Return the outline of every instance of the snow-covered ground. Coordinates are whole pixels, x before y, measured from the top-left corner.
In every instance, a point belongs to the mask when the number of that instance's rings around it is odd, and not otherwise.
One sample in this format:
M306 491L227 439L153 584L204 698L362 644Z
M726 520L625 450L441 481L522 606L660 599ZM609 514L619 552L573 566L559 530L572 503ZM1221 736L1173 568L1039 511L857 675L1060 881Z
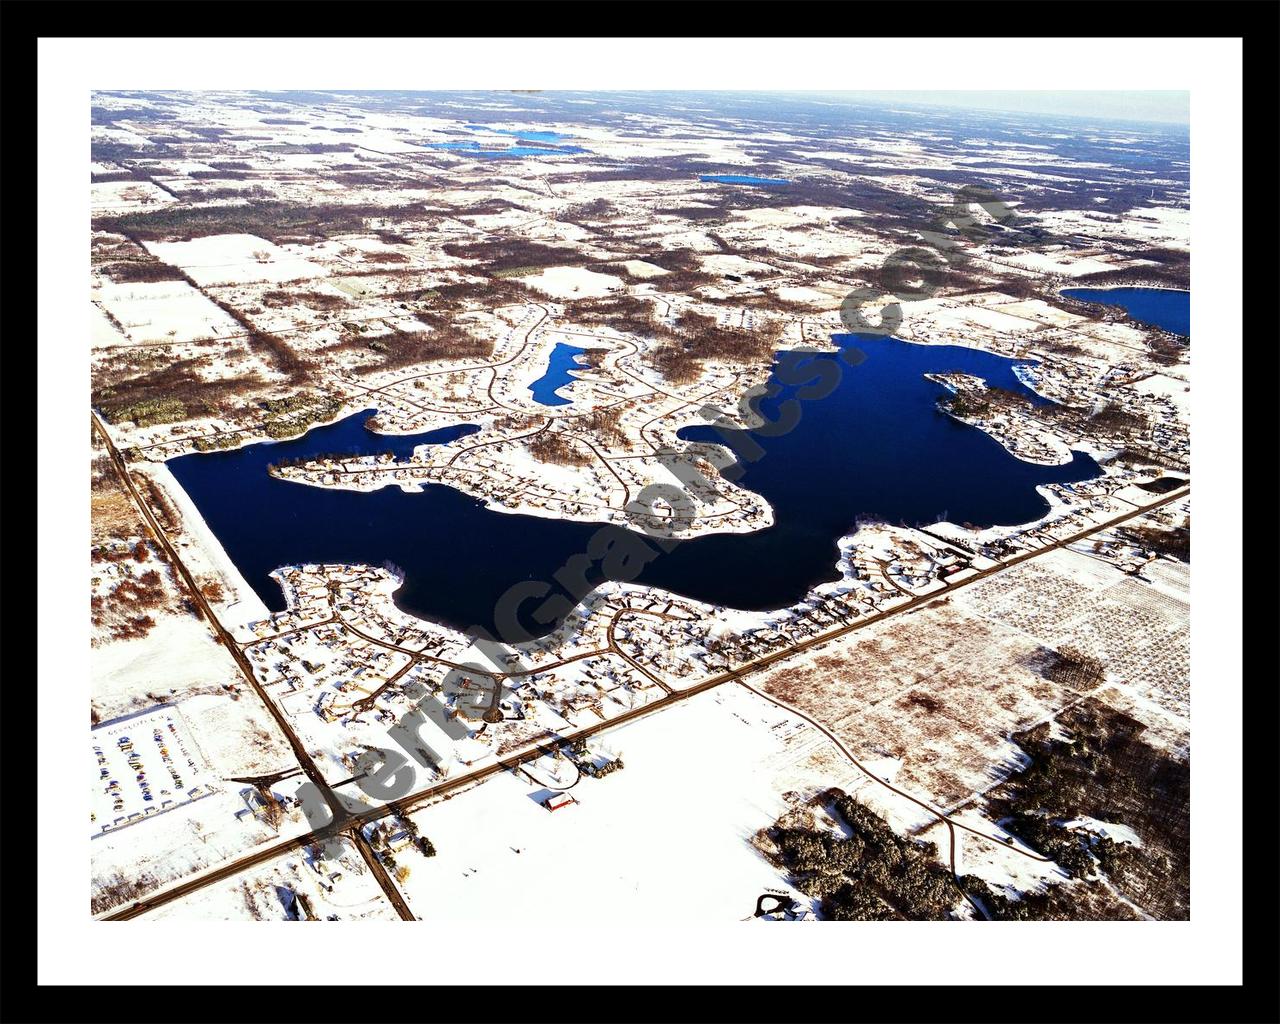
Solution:
M98 301L121 324L130 342L137 344L156 342L180 343L218 337L225 338L243 332L243 328L207 297L182 280L120 284L106 283L95 293Z
M175 198L153 182L146 181L122 180L120 181L98 182L91 184L91 206L93 214L120 214L158 208L176 203Z
M549 267L536 274L523 277L524 283L554 298L584 298L599 297L622 288L623 282L620 278L580 268L568 267Z
M179 267L201 286L263 281L279 282L327 276L328 272L324 267L286 251L264 239L250 234L229 234L202 237L180 242L145 242L145 247L160 260Z
M147 920L398 920L397 914L353 844L343 836L324 849L330 854L337 845L343 852L323 860L315 860L314 850L300 849L169 903L149 914Z
M664 275L669 272L663 268L641 260L627 260L618 264L629 274L635 277L647 279Z
M155 692L167 698L170 694L220 688L237 677L236 669L227 652L216 643L207 625L188 613L160 615L146 637L113 640L95 646L91 660L91 683L94 700L108 718L134 710L143 702L154 703L145 696L146 692Z
M522 773L506 773L412 815L439 852L431 859L409 854L399 859L412 869L401 889L417 912L435 919L536 919L545 917L658 923L685 920L732 921L751 918L757 896L767 889L791 891L784 878L750 844L751 837L786 810L785 792L800 791L806 796L826 785L852 786L860 777L816 730L743 689L728 685L702 693L657 715L629 723L608 734L608 745L623 758L625 767L601 779L584 778L566 791L575 802L550 812L540 801L550 794L548 773L533 766L537 781Z
M181 558L197 574L208 573L221 582L223 594L222 600L210 602L223 625L233 631L245 623L267 617L269 613L261 599L245 580L201 515L196 505L163 463L139 463L130 471L151 477L178 509L182 520L182 532L176 542Z

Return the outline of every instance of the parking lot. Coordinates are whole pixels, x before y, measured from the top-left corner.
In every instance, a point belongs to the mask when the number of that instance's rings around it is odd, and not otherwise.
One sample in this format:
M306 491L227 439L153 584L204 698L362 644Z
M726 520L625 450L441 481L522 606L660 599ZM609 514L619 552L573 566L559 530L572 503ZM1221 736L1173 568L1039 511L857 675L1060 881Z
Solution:
M206 764L176 706L164 706L106 723L91 732L91 837L131 825L213 793Z

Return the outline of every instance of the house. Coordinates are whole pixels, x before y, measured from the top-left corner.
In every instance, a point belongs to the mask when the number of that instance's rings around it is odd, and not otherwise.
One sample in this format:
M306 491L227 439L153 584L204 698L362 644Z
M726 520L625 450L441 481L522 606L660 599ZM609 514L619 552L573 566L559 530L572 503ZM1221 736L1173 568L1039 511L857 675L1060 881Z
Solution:
M566 792L556 792L547 797L544 801L544 805L548 811L555 811L576 803L576 801L571 795Z

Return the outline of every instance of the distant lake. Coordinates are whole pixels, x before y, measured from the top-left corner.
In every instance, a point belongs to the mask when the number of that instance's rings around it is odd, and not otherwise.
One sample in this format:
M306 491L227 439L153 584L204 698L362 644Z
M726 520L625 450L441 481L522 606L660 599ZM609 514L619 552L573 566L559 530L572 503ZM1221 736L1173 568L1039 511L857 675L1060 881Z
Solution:
M581 347L560 341L553 349L550 355L548 368L545 374L530 385L529 389L535 401L545 406L558 406L570 404L570 400L555 393L557 389L573 382L571 371L581 366L576 360L584 352Z
M802 416L790 432L773 438L754 433L765 454L747 465L739 483L765 496L775 509L775 526L752 534L712 535L684 542L650 561L636 580L709 602L763 611L799 601L813 585L837 578L838 539L866 517L919 526L943 519L980 526L1026 523L1049 510L1036 485L1092 479L1101 470L1082 452L1062 467L1021 462L985 433L951 419L936 408L946 389L922 377L927 372L963 371L1020 394L1032 395L1013 372L1016 361L964 347L916 345L881 337L837 336L837 344L855 346L867 355L861 365L848 366L833 353L807 355L805 367L832 362L840 372L838 387L825 398L804 400L806 382L781 385L759 405L766 419L776 420L784 402L797 399ZM444 443L451 432L476 429L463 424L411 438L377 436L364 429L367 411L286 442L257 444L231 451L183 456L167 463L249 584L271 610L284 609L283 593L267 575L281 565L314 562L382 563L389 559L407 572L396 601L405 611L464 629L477 624L493 631L495 602L514 582L551 580L570 558L583 552L600 525L488 511L476 499L444 485L426 485L422 493L406 493L393 486L366 493L315 487L271 478L266 466L286 458L313 457L337 451L406 454L416 443ZM714 428L694 425L679 432L689 440L720 440ZM548 633L554 624L525 621L532 633Z
M489 148L476 141L466 140L431 143L425 143L427 147L449 150L483 158L494 158L536 156L552 156L566 154L586 153L586 149L576 146L559 145L555 146L510 146L500 149Z
M1189 338L1190 316L1190 292L1182 290L1135 287L1117 287L1113 288L1072 288L1061 291L1064 296L1081 301L1112 306L1126 310L1131 319Z
M466 128L473 131L482 131L503 134L532 141L554 143L572 136L550 131L507 129L502 129L476 124L467 124Z
M772 178L729 174L731 175L700 175L699 180L709 182L736 184L763 185L785 185L790 183L789 179Z

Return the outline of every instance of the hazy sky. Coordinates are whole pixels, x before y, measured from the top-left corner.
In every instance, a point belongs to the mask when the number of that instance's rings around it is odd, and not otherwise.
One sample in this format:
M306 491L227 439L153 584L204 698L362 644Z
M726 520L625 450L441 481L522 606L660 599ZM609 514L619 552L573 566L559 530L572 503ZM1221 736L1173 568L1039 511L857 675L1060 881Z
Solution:
M928 104L979 109L1052 114L1126 120L1189 124L1189 94L1185 91L976 91L875 91L841 92L839 96L859 102L876 103Z

